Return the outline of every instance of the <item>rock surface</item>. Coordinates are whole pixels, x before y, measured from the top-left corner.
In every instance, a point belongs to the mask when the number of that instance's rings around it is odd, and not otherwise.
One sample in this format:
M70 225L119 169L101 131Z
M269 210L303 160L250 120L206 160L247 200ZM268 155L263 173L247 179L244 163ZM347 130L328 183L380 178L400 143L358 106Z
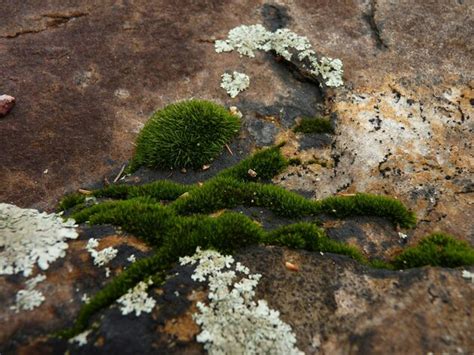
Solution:
M473 307L474 284L463 278L461 269L423 268L404 271L390 271L370 270L343 256L295 251L277 247L251 247L235 255L236 260L250 267L250 272L263 275L257 290L257 298L266 300L271 308L279 310L282 319L291 326L298 340L297 347L308 354L319 354L454 353L468 354L474 349L474 342L468 331L474 326ZM63 266L68 268L68 273L62 276L53 271L41 288L49 291L48 303L22 317L13 317L7 313L2 317L9 321L2 338L10 337L3 350L8 352L15 348L19 353L62 353L67 350L75 354L106 353L138 353L197 354L204 353L202 346L193 340L200 330L191 318L196 311L196 302L206 300L207 288L191 279L192 267L177 267L170 271L170 278L162 287L154 288L150 293L158 302L151 314L123 316L116 304L103 311L95 328L87 337L87 344L82 346L62 340L45 337L47 333L70 324L69 318L81 304L80 295L96 290L105 282L102 270L93 267L78 244L86 242L76 241L74 245L74 256L69 255ZM126 255L142 250L140 244L132 241L128 246L122 245L119 253L123 266ZM102 233L108 245L117 245L117 237ZM285 261L297 265L299 272L290 271L285 266ZM62 277L61 288L56 287L57 277ZM6 289L12 288L11 283L3 280ZM88 266L80 271L76 265Z
M0 202L52 210L62 194L115 178L123 163L132 156L134 138L153 110L180 99L197 97L236 107L244 114L242 135L230 146L234 155L225 151L205 172L140 171L127 180L140 183L163 177L186 183L202 181L246 156L255 147L286 140L285 155L302 159L273 182L315 198L358 191L395 195L417 213L420 221L416 229L407 232L409 244L431 231L442 230L474 244L474 166L472 141L474 104L472 12L468 1L403 3L384 0L337 2L305 0L277 0L273 2L242 0L173 1L56 1L28 3L6 0L0 18L1 91L13 94L21 103L0 124ZM473 353L474 344L469 332L474 324L473 284L462 278L460 269L423 268L400 272L369 270L343 257L254 246L235 257L263 276L258 292L296 332L299 348L309 353ZM79 239L71 242L65 259L54 264L38 286L48 297L42 307L18 314L10 309L16 292L24 287L24 278L0 276L0 353L107 353L126 350L131 353L203 353L202 346L193 341L199 330L191 318L196 302L206 298L206 288L189 280L190 268L173 269L165 286L152 290L159 306L149 315L123 317L115 306L102 311L98 328L88 336L88 344L83 347L48 338L48 334L71 325L86 292L90 296L107 282L104 269L95 267L85 249L88 238L98 237L119 248L118 257L112 261L112 275L128 265L127 256L145 256L150 250L134 238L126 237L107 227L83 230ZM325 91L293 65L269 54L258 54L255 59L241 58L235 53L216 54L212 42L223 38L235 25L261 23L273 30L284 26L308 37L318 53L343 60L345 87ZM331 238L359 245L367 255L387 259L405 246L397 231L380 220L323 221ZM336 127L334 136L294 134L290 129L300 116L329 115ZM219 86L221 73L237 70L250 76L250 87L233 100ZM296 264L300 271L294 273L284 268L286 260ZM280 223L263 214L262 223L271 227Z

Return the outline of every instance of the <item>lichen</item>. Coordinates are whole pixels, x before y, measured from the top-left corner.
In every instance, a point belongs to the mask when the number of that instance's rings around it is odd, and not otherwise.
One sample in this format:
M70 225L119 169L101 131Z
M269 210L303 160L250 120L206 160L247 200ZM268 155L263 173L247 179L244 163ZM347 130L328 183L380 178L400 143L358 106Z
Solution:
M95 266L101 267L107 264L117 256L118 250L112 247L108 247L103 249L99 251L95 249L99 246L98 240L94 238L90 238L86 246L86 249L89 253L93 259Z
M466 279L470 279L473 284L474 282L474 273L466 270L463 270L462 273L462 277Z
M322 57L318 60L316 53L307 37L299 35L288 29L279 29L274 32L267 31L261 24L247 26L243 25L239 26L229 31L227 40L217 40L215 43L215 49L217 53L228 52L235 50L241 55L255 57L255 51L259 50L266 51L273 51L288 61L292 60L295 53L298 60L303 62L307 62L309 66L309 72L316 76L320 76L325 85L329 87L338 87L343 85L342 74L343 76L343 65L341 60L327 57Z
M75 221L71 219L64 221L60 214L50 214L33 209L24 209L10 204L0 203L0 274L12 274L21 273L25 276L30 276L36 264L42 271L48 269L49 265L56 260L65 256L68 245L65 240L78 238Z
M296 348L296 338L292 331L291 327L280 319L278 311L270 309L265 300L254 300L256 288L261 277L261 274L250 274L249 269L240 263L234 264L233 256L223 255L216 251L197 248L196 252L193 256L180 258L180 264L185 265L197 265L192 276L194 280L208 282L209 291L207 304L201 302L197 303L198 312L193 315L195 322L202 327L197 337L198 342L204 343L204 348L211 354L263 354L267 353L284 354L304 354Z
M154 299L148 296L147 292L148 286L154 283L150 280L147 282L141 281L132 289L118 299L117 302L121 304L120 309L122 314L125 315L135 312L135 316L140 316L141 313L150 313L153 309L156 303Z
M249 87L250 81L249 77L245 74L234 71L232 74L225 73L220 77L222 78L221 83L221 87L226 90L227 93L233 98L234 98L241 92L245 90Z
M87 344L87 339L88 335L92 332L92 329L91 329L84 331L69 339L69 343L77 343L79 347Z
M45 297L42 292L34 289L36 285L46 279L46 276L40 274L26 282L26 289L21 290L16 294L15 305L10 307L17 313L23 310L31 310L41 305L45 299Z

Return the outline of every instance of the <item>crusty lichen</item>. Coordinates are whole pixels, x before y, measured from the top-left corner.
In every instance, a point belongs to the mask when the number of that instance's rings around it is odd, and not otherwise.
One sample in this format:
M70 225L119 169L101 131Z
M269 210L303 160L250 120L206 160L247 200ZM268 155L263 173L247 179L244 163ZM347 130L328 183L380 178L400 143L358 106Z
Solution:
M126 315L134 312L136 316L140 316L141 313L150 313L153 309L156 303L154 299L148 296L147 292L148 286L154 283L150 280L147 282L141 281L132 289L131 289L117 300L118 303L121 304L120 309L122 314Z
M180 263L184 265L189 264L198 264L191 278L198 281L208 281L209 289L208 304L198 302L197 307L199 311L193 317L202 330L197 337L197 341L203 343L206 350L211 354L304 354L296 348L296 338L290 326L282 321L279 317L279 312L269 308L265 300L254 300L256 287L261 277L261 274L250 274L249 269L240 263L234 264L234 258L229 255L222 255L216 251L197 248L196 252L193 256L180 258Z
M103 249L99 251L95 249L99 246L98 240L94 238L90 238L86 246L86 249L89 253L93 259L95 265L100 267L107 264L117 256L118 250L112 247L108 247Z
M266 51L273 51L284 58L288 61L292 60L294 54L296 54L298 60L309 63L309 71L316 76L320 76L325 85L329 87L338 87L343 85L342 74L343 76L343 65L341 60L327 57L322 57L318 60L316 53L307 37L299 35L288 29L279 29L274 32L267 31L261 24L247 26L243 25L239 26L229 31L227 40L217 40L215 43L215 49L217 53L228 52L235 50L241 55L255 57L255 51L259 50Z
M30 276L36 263L41 270L47 270L49 265L56 260L65 256L68 246L66 239L76 239L78 236L75 221L71 219L64 221L62 217L58 214L50 214L33 209L24 209L10 204L0 203L0 274L12 274L21 273L25 276Z
M245 74L234 71L232 74L225 73L221 76L222 80L221 83L221 87L226 90L229 95L234 98L241 92L245 90L249 87L250 81L249 77Z
M92 329L91 329L84 331L69 339L69 343L77 343L78 346L82 346L87 344L87 339L88 335L92 332Z
M44 302L45 298L42 292L34 289L37 284L45 280L46 276L40 274L26 282L26 289L21 290L17 293L14 306L11 306L11 309L17 313L23 310L31 310L40 306Z

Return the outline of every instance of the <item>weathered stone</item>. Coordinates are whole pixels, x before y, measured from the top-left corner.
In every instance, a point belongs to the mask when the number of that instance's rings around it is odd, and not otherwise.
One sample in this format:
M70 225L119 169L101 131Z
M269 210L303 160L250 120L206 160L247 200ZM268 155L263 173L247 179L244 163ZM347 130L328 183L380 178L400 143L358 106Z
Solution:
M0 201L52 209L60 195L80 187L97 186L105 175L112 181L125 161L131 157L136 134L154 110L179 99L199 97L237 108L243 115L244 127L239 138L230 145L234 155L225 151L203 172L140 171L124 180L135 183L167 178L186 183L199 183L245 157L255 147L285 140L284 153L290 158L299 157L304 164L291 166L273 181L279 185L319 199L337 193L369 192L394 195L416 211L420 221L416 229L407 233L409 244L432 230L443 230L474 243L472 145L474 88L472 56L474 25L468 2L415 2L371 1L331 2L304 0L271 2L243 0L197 2L185 0L177 7L175 1L96 2L39 2L25 6L19 1L7 0L0 18L0 44L2 89L22 98L20 103L1 124ZM402 272L370 270L344 257L306 253L279 248L254 247L239 253L238 259L263 276L258 296L268 301L297 334L299 348L309 353L471 353L474 345L468 331L473 328L473 284L462 277L462 269L421 268ZM85 231L81 238L70 243L66 258L50 268L39 288L50 296L41 307L21 314L10 309L17 291L24 287L24 279L0 276L0 352L38 353L131 352L202 353L202 347L193 340L198 331L191 318L196 302L206 299L206 290L189 280L190 270L173 269L166 284L155 291L158 306L151 315L123 317L115 306L101 312L102 320L84 348L46 336L71 324L80 306L83 292L90 296L106 283L105 270L94 267L84 245L98 233ZM242 24L263 23L272 30L286 26L309 38L318 53L343 60L345 87L332 90L322 89L297 66L268 54L258 53L255 59L241 58L236 53L216 54L212 41L224 38L230 29ZM357 218L344 221L323 220L330 237L359 246L368 257L390 258L404 245L396 230L383 221ZM337 131L331 138L296 134L290 130L299 116L331 115ZM111 262L112 275L130 263L124 260L132 253L144 256L148 252L141 243L107 230L102 241L128 249ZM233 100L219 86L222 72L242 71L251 77L250 87ZM252 210L243 213L258 215L265 228L291 222L268 218L268 211ZM298 265L298 273L285 269L286 262Z
M234 258L250 268L250 272L262 274L257 291L257 298L266 300L271 308L279 310L282 320L291 326L298 339L298 348L308 354L336 354L435 353L469 353L474 346L468 331L474 324L472 312L474 301L471 296L474 291L474 284L463 278L461 270L437 268L421 268L403 271L371 270L345 257L329 254L310 253L275 247L253 247L241 251ZM166 283L150 293L157 301L157 305L151 314L123 316L115 305L103 311L99 327L88 335L87 344L81 347L58 340L32 337L23 340L20 349L26 351L41 349L51 349L47 353L68 349L73 353L86 354L91 352L106 353L117 351L124 353L203 353L202 346L193 341L200 329L192 322L192 314L196 312L196 301L206 301L207 290L201 284L191 280L192 268L179 266L172 270ZM297 265L298 271L287 267L287 263Z

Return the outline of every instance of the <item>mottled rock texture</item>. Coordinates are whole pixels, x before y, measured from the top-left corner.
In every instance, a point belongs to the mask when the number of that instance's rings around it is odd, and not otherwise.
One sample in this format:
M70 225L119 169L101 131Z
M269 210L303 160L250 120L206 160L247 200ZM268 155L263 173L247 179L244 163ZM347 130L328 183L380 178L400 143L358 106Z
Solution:
M443 230L474 244L474 151L472 145L474 102L474 47L472 3L468 1L441 2L277 0L269 4L259 0L153 1L4 1L0 18L0 90L17 98L16 108L0 121L0 201L52 210L61 194L114 178L124 162L132 157L134 138L153 110L177 100L196 97L239 108L244 115L242 135L231 145L234 155L225 152L210 169L199 173L139 172L128 180L140 183L161 177L184 182L202 181L245 156L253 148L286 139L285 155L303 160L275 179L277 184L315 198L358 191L394 195L416 211L420 221L416 229L407 232L409 244L432 230ZM472 331L474 323L473 284L461 277L461 269L422 268L400 272L369 270L343 257L260 247L241 251L238 259L263 276L258 292L296 332L300 349L309 353L473 353ZM46 272L47 279L36 287L49 296L43 305L31 311L17 314L10 310L16 292L24 286L24 279L0 276L0 352L11 353L90 353L126 352L131 353L202 353L202 347L193 340L199 330L190 318L196 302L206 298L205 288L189 281L190 269L172 271L181 273L153 291L159 306L149 315L123 317L115 307L104 310L96 319L101 320L84 348L46 337L52 332L70 326L82 302L83 292L92 295L107 282L104 269L95 267L84 249L88 238L101 236L120 249L111 266L112 276L128 264L128 255L144 256L149 252L141 243L108 229L83 231L79 239L69 243L68 255ZM345 87L325 91L295 66L269 54L258 54L255 59L241 58L236 53L216 54L212 41L225 38L231 27L259 22L273 30L285 26L309 38L318 53L343 60ZM396 231L383 221L355 219L323 222L332 238L359 245L367 255L387 259L404 246ZM334 136L295 134L290 130L299 116L329 115L335 127ZM250 88L232 100L219 86L221 73L235 70L250 75ZM286 260L298 265L300 272L290 272L283 266ZM272 226L283 221L264 220Z

